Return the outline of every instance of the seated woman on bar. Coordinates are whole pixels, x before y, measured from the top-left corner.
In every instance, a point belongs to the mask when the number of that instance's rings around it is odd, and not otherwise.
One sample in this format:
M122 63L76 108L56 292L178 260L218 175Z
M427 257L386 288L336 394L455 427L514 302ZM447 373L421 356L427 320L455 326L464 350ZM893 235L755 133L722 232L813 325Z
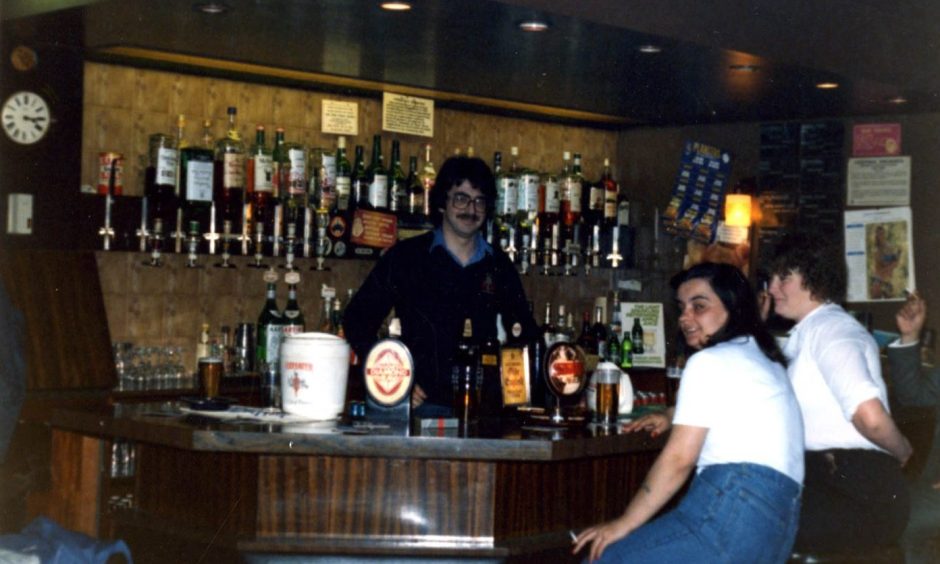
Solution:
M785 562L789 556L798 522L803 465L803 429L798 405L786 374L784 357L761 321L753 291L741 271L728 264L702 263L678 274L671 280L679 310L680 347L690 354L683 375L668 441L638 491L620 518L585 529L575 540L574 553L589 545L588 560L606 562ZM675 510L647 523L682 486L694 468L697 472L688 491ZM671 423L663 416L639 419L631 428L661 431Z
M846 263L840 249L827 238L802 234L787 236L778 246L770 266L772 278L769 290L777 314L796 322L784 347L789 376L803 413L806 449L803 503L795 551L857 551L896 543L906 526L910 508L908 492L901 470L913 451L890 415L877 344L869 332L836 302L844 300L847 284Z

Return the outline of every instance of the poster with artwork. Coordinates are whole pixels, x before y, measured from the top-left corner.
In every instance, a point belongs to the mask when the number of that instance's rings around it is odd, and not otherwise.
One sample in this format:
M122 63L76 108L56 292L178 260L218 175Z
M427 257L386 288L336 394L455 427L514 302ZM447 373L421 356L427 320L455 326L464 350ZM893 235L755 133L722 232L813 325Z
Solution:
M845 243L848 272L848 283L847 302L877 301L901 301L905 299L905 291L916 289L912 236L911 211L909 207L897 207L845 212Z
M665 367L666 344L662 303L620 302L620 321L624 335L630 333L638 320L643 334L643 353L633 353L633 367L654 367L661 368Z

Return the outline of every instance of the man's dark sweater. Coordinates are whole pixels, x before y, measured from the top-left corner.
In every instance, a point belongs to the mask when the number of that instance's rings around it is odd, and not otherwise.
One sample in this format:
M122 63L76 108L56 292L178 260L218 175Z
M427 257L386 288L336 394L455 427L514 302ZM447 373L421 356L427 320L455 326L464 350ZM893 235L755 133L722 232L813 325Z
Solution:
M346 336L359 358L364 359L372 345L376 342L378 330L392 308L402 325L402 340L409 348L414 359L416 383L425 391L429 403L448 407L452 405L452 387L450 373L453 356L466 319L471 318L475 340L495 338L497 334L496 315L501 313L504 326L507 330L517 321L522 324L524 338L534 338L537 334L537 328L528 307L523 289L515 268L501 250L493 249L480 260L465 267L460 265L443 246L432 246L435 234L429 233L397 243L382 257L347 307L344 316L344 328Z

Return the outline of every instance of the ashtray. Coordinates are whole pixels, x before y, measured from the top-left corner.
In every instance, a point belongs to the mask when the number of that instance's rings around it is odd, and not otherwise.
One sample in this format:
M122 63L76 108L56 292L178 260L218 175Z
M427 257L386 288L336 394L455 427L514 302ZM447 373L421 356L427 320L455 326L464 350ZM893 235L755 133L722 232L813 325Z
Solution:
M189 408L195 411L223 411L228 410L231 405L235 403L235 399L224 397L201 397L190 396L180 398L182 402L186 403Z

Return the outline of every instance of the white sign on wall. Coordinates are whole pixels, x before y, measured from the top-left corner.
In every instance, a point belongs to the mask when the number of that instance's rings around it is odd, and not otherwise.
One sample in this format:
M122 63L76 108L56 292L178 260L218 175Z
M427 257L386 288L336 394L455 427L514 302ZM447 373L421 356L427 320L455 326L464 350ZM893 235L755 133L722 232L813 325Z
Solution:
M434 131L434 101L430 99L420 98L398 94L383 92L383 131L387 131L427 137L433 137Z
M355 102L351 102L332 100L323 100L322 104L321 113L322 132L325 133L354 136L358 135L358 104Z

